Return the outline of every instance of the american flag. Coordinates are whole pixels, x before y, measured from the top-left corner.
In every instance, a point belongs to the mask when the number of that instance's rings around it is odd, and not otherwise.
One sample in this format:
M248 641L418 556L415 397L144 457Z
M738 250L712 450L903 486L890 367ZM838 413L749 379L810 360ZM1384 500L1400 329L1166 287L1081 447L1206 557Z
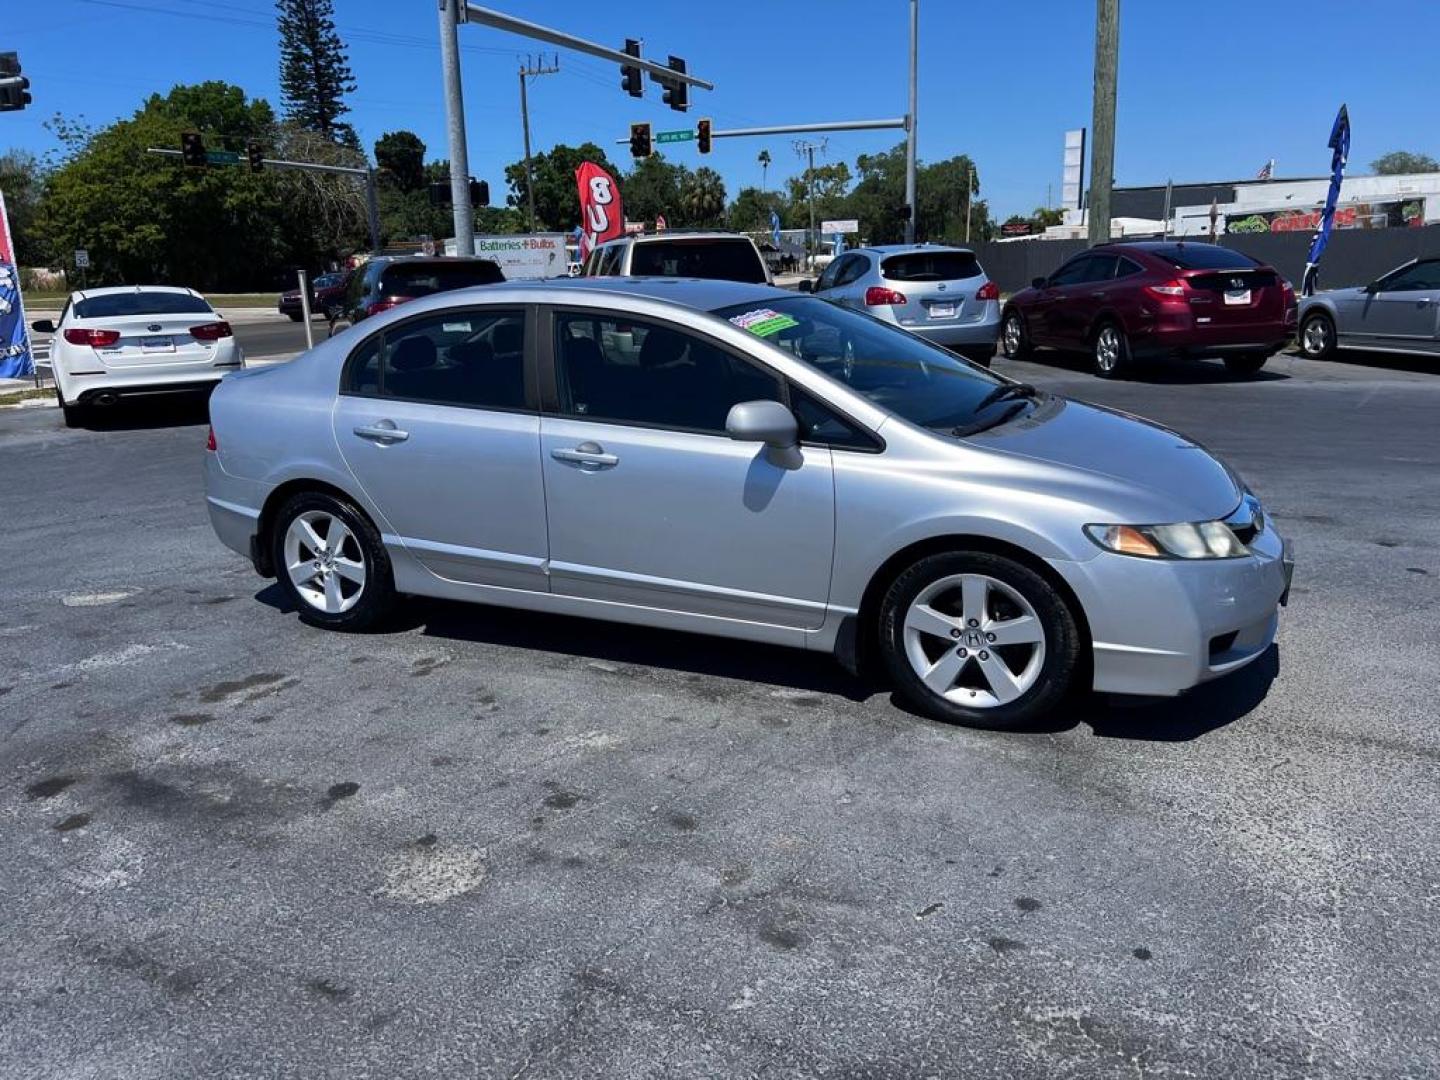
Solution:
M1262 181L1267 181L1272 178L1275 164L1274 158L1268 160L1264 166L1257 172L1256 179Z

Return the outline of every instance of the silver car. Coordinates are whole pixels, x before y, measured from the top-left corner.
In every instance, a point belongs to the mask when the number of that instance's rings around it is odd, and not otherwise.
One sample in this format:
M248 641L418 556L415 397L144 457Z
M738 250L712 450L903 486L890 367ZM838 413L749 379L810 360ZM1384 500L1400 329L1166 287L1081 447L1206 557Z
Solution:
M995 355L1000 321L1000 295L998 287L988 279L972 250L928 244L879 246L854 249L834 259L815 282L802 281L799 289L869 314L988 366Z
M219 538L280 583L306 623L353 631L375 624L399 594L418 594L709 634L834 653L851 668L877 656L902 696L936 718L989 727L1021 726L1077 689L1167 696L1250 663L1272 644L1292 565L1274 525L1231 470L1176 432L997 377L922 339L823 300L755 284L650 278L515 283L435 295L373 318L283 365L227 377L211 399L212 432L205 463L208 509Z
M1299 300L1298 339L1302 354L1313 359L1329 359L1337 349L1350 348L1422 355L1440 355L1440 257L1412 260L1366 286L1330 290Z

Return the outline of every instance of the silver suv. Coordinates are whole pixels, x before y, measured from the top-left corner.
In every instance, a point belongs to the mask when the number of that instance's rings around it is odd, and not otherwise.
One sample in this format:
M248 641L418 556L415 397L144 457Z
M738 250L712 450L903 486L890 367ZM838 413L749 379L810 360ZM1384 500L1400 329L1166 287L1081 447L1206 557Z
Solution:
M989 280L972 250L929 244L864 247L847 252L829 264L816 282L802 281L799 289L865 312L987 366L995 354L1000 318L999 288Z
M665 233L626 236L597 246L586 260L582 277L649 276L727 280L751 284L770 284L772 280L765 262L753 240L741 234L719 232Z

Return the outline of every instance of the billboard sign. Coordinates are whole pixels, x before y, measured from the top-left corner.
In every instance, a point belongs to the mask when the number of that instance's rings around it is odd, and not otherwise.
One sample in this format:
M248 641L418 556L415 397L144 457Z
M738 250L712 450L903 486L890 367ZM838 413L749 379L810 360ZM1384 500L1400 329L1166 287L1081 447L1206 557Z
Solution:
M564 276L567 274L566 234L561 233L476 236L474 244L475 256L496 261L508 281ZM445 242L445 254L453 256L457 251L455 241L451 239Z
M1065 131L1064 140L1061 200L1062 209L1080 210L1084 191L1084 165L1086 128Z
M858 219L840 219L835 220L821 221L821 234L842 234L859 233Z

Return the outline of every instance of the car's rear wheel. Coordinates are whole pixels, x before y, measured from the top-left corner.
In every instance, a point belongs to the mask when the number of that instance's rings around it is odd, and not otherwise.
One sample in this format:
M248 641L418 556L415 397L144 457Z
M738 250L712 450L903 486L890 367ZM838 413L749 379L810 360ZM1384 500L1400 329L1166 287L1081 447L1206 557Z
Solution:
M1226 356L1223 358L1225 366L1230 373L1243 376L1253 376L1261 370L1269 359L1269 354L1262 352L1253 352Z
M1001 729L1025 727L1056 707L1070 691L1079 667L1080 637L1074 617L1058 592L1038 573L1009 558L984 552L948 552L922 558L900 575L887 592L881 608L880 645L885 664L900 694L920 711L938 719L978 727Z
M1001 348L1007 359L1023 359L1030 353L1031 349L1023 318L1019 312L1013 309L1007 312L1002 322L1001 333Z
M1332 358L1336 349L1336 332L1334 323L1330 316L1323 312L1316 312L1306 316L1301 324L1298 337L1301 352L1307 358L1315 360L1327 360Z
M349 502L324 492L302 492L290 498L276 514L271 538L273 563L280 583L305 623L329 629L356 631L368 628L387 613L395 600L392 566L379 534L367 517Z
M1131 365L1131 355L1128 340L1120 326L1112 321L1101 324L1095 333L1092 345L1092 366L1095 373L1103 378L1119 378L1127 373Z
M87 408L77 403L70 403L65 400L57 380L55 389L58 404L61 410L64 423L67 428L77 428L83 426L88 413Z
M288 313L289 320L296 322L302 322L303 314L299 312Z

